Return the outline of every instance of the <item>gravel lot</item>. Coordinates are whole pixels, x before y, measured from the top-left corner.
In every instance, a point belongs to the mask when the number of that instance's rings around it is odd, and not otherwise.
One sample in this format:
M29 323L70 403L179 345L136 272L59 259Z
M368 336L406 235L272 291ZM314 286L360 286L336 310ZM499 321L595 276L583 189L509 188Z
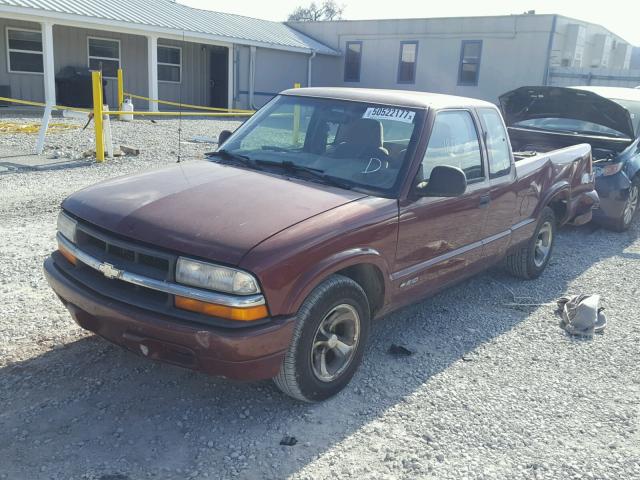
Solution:
M322 405L301 405L280 394L270 382L236 383L144 360L79 329L45 283L40 264L54 247L55 220L61 200L73 191L104 179L175 162L177 120L138 121L132 124L113 123L115 140L144 149L140 156L61 170L14 173L0 176L0 347L0 478L117 480L205 478L512 479L640 479L640 290L640 221L625 235L588 227L561 231L550 267L540 279L530 282L518 281L495 269L436 297L392 315L375 327L363 366L348 389ZM572 338L559 329L553 306L512 307L510 290L530 303L546 304L566 293L601 293L610 323L605 333L586 340ZM91 147L90 132L73 131L51 136L52 150L78 152ZM234 122L183 120L183 139L202 135L213 136ZM34 137L2 135L0 144L22 150ZM185 157L198 157L212 145L182 144ZM398 359L388 353L390 344L401 344L415 353ZM279 446L284 435L296 436L296 446Z

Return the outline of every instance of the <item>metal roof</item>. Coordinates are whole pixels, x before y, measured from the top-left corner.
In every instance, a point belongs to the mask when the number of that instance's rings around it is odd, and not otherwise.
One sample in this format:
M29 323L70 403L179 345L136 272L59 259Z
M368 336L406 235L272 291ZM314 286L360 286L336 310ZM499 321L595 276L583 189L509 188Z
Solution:
M247 42L281 49L315 51L321 54L337 55L338 52L282 23L225 13L192 8L169 0L0 0L0 12L13 12L18 14L57 18L61 16L74 16L78 22L84 19L98 19L125 24L129 26L148 27L170 30L181 36L183 32L215 37L214 39L224 38L233 43Z

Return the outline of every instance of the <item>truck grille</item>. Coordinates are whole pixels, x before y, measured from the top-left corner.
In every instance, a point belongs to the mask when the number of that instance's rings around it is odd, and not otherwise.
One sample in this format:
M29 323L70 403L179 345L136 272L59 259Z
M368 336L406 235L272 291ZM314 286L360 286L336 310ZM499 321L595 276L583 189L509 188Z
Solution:
M178 257L150 249L133 242L120 239L116 237L79 222L76 231L76 243L79 249L101 261L108 263L119 269L145 276L158 280L172 282L174 278L174 267ZM64 270L77 281L102 295L131 304L153 309L164 309L172 307L173 300L169 294L136 285L116 279L107 278L100 272L79 262L76 267L69 266Z

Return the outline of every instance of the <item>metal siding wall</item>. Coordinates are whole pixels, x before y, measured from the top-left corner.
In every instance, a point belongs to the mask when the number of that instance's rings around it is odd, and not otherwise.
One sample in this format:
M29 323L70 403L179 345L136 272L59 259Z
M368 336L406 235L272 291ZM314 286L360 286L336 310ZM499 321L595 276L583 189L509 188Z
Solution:
M42 74L16 73L8 73L8 67L6 36L6 31L7 27L22 28L36 30L40 30L40 25L36 23L31 23L2 19L0 17L0 85L10 85L11 97L19 99L44 102L44 83Z
M96 37L116 40L120 40L120 52L121 66L124 71L124 79L125 91L135 94L147 95L147 56L146 37L95 30L83 29L54 25L54 56L56 73L66 66L88 67L88 48L87 37ZM117 108L117 79L106 78L105 94L107 102L112 110ZM135 100L136 109L146 109L147 103Z
M342 84L343 65L344 61L343 57L323 55L317 55L312 62L312 86L334 86Z
M209 51L206 46L199 44L169 40L160 38L157 45L168 45L177 46L182 48L182 84L178 84L159 82L159 99L177 102L181 99L183 103L207 106L209 102L208 79L209 81ZM160 109L175 109L175 107L169 107L163 108L161 105Z
M308 55L269 49L258 48L256 52L256 57L255 100L256 106L261 106L269 100L276 94L283 90L293 87L296 82L300 82L302 86L306 86L307 80L307 65Z
M522 85L542 83L545 70L548 43L553 16L548 15L527 15L523 16L368 21L306 22L290 24L296 29L334 48L344 52L347 41L362 41L361 82L344 82L344 57L340 58L336 66L338 70L329 77L325 71L314 69L312 83L325 86L333 78L337 86L406 89L468 96L495 102L500 94ZM458 86L458 75L461 44L463 40L479 40L483 42L478 86ZM419 41L415 84L398 84L397 77L400 41Z

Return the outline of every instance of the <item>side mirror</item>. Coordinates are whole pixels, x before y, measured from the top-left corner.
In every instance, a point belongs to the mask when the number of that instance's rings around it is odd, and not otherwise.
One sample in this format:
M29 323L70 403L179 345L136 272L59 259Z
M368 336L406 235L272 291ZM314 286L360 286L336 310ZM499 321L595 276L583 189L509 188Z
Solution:
M428 182L421 181L416 184L414 188L415 194L420 197L456 197L462 195L466 190L467 182L465 173L459 168L448 166L435 166L432 171Z
M228 130L225 130L221 131L218 137L218 146L221 146L232 134L232 132Z

